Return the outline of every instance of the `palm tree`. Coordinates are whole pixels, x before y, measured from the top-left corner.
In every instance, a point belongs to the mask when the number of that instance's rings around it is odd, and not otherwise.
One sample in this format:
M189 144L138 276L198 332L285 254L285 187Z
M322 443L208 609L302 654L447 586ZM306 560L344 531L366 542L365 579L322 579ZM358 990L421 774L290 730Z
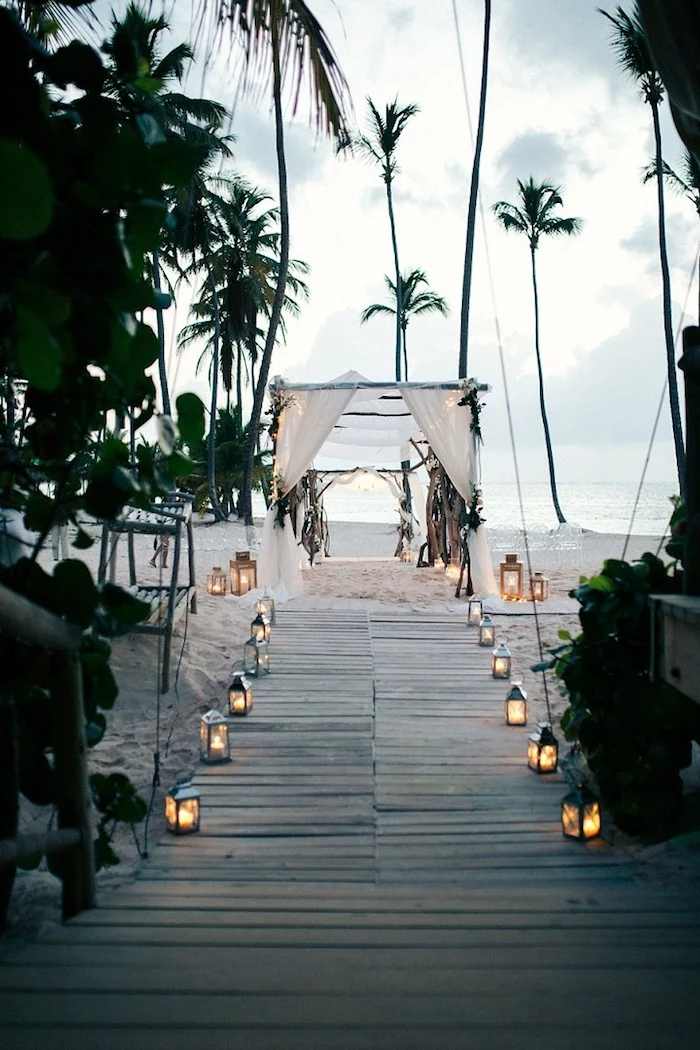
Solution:
M485 0L481 82L478 121L474 152L468 209L466 243L462 295L458 373L458 378L467 378L468 369L469 327L470 303L477 202L479 183L480 163L484 134L490 43L491 0Z
M251 495L253 469L260 421L271 361L283 308L288 269L290 240L287 177L284 141L282 103L283 83L288 82L296 111L302 83L308 72L310 82L310 93L317 128L340 140L347 136L346 110L348 106L347 84L323 28L303 0L224 0L215 6L200 0L199 9L201 16L210 22L212 40L217 41L225 28L244 47L241 86L244 91L257 75L271 82L275 122L280 210L280 254L278 279L255 391L249 429L244 473L239 503L239 513L249 525L253 523Z
M399 107L397 98L391 103L386 105L384 115L381 114L371 99L367 98L369 110L369 129L367 134L358 134L348 141L350 146L378 165L385 185L395 269L395 288L397 293L395 367L397 383L402 379L401 359L402 339L401 319L403 315L402 302L402 286L393 203L392 187L394 178L399 170L396 159L398 143L409 119L420 110L414 103Z
M380 314L398 316L398 302L401 301L401 312L399 320L402 338L405 378L408 379L406 332L411 317L427 313L439 313L443 316L447 316L449 312L445 299L429 289L419 290L420 285L427 286L428 282L426 275L423 271L415 269L400 278L400 291L398 295L395 283L386 274L384 279L389 293L390 304L375 303L365 308L361 316L361 323L365 323L370 318Z
M662 161L662 172L665 182L676 193L687 198L694 206L696 212L700 217L700 166L692 153L686 148L682 160L679 174L670 167L666 161ZM644 175L645 182L657 177L657 167L656 160L652 160L645 170ZM699 281L699 319L700 317L700 279Z
M674 342L672 323L670 275L666 242L663 167L659 111L664 94L663 84L654 64L644 27L637 12L631 16L618 5L615 16L603 10L597 9L613 26L612 45L622 69L637 82L644 101L650 105L654 133L657 188L659 246L663 299L663 315L670 407L680 494L685 495L685 452L676 373Z
M563 218L554 214L555 209L563 205L560 188L545 181L536 185L531 176L527 184L518 180L520 199L518 206L501 200L492 206L498 221L506 231L513 231L524 234L528 239L530 248L534 303L535 331L535 347L539 384L539 398L547 455L551 490L554 507L559 523L565 523L566 519L560 507L557 491L554 460L546 409L539 337L539 307L535 255L541 236L573 235L581 231L582 220L574 217Z

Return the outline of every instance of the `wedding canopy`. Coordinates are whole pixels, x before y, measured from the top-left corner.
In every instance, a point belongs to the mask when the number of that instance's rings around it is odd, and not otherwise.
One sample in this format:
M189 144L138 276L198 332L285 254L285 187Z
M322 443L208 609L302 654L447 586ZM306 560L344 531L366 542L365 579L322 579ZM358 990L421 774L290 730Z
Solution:
M277 422L273 471L277 500L267 513L258 561L258 580L281 600L299 595L303 590L299 550L290 517L284 511L283 499L294 487L319 453L337 458L345 451L356 461L360 449L370 463L391 459L395 463L411 459L412 441L432 448L460 495L470 504L474 488L480 486L480 466L477 442L472 427L472 412L464 397L464 384L457 382L433 383L378 383L369 381L353 370L326 384L288 384L279 376L269 386ZM472 577L477 593L485 596L496 591L483 525L469 536Z

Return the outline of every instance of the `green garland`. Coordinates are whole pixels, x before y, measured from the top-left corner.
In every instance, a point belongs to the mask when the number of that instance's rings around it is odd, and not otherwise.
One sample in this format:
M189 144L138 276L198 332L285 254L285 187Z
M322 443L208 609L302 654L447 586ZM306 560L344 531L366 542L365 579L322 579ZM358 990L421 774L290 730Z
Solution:
M462 387L464 394L462 398L458 403L461 406L466 406L470 408L472 416L470 427L470 431L474 434L475 442L479 443L483 443L483 438L480 423L480 417L484 404L479 398L478 383L473 379L462 380Z

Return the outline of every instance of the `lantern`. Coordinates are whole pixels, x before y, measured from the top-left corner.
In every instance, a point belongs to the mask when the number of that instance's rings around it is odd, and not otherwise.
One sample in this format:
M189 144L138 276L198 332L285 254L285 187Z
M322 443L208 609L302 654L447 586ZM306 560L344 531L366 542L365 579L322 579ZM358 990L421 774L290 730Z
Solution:
M599 802L596 796L583 784L579 783L575 789L565 796L562 802L562 831L564 836L582 840L594 838L600 834L601 826L601 819Z
M187 834L199 831L200 823L200 796L190 783L175 784L165 797L165 816L167 829L174 834Z
M262 639L269 643L271 632L271 627L269 619L261 613L258 612L251 624L251 633L253 637Z
M501 642L493 650L491 667L492 673L492 677L498 679L506 679L510 677L511 669L511 656L510 652L505 644Z
M518 554L505 554L505 559L500 565L500 590L501 598L508 600L518 600L522 598L523 594L522 565L518 560Z
M505 716L506 724L511 725L527 725L527 694L520 683L513 682L509 691L506 696L505 705Z
M468 602L467 624L470 626L479 626L483 615L483 605L482 600L474 596L470 596Z
M230 715L241 716L247 715L252 708L253 704L252 689L250 682L243 674L235 673L228 690L229 706Z
M261 613L267 617L272 625L275 623L275 603L273 598L268 595L267 591L264 591L261 597L257 599L255 607L256 612Z
M548 598L549 590L549 579L544 576L542 572L534 572L531 578L531 587L533 600L543 602Z
M482 618L479 625L479 637L478 644L481 646L493 646L495 643L495 625L489 615L485 614Z
M402 547L399 557L400 562L405 563L412 563L413 553L411 547Z
M237 551L234 559L230 559L229 570L231 593L240 596L257 586L257 570L256 561L250 557L250 551Z
M207 593L214 595L225 595L227 592L227 576L221 567L215 566L207 577Z
M537 732L531 735L528 742L528 766L539 774L556 773L558 765L558 744L549 723L542 723L539 727Z
M269 650L268 643L263 639L252 637L245 643L244 650L244 672L254 677L259 677L268 674L270 670L269 663Z
M213 764L230 761L229 728L224 716L217 709L212 709L202 716L200 723L200 760L207 764Z

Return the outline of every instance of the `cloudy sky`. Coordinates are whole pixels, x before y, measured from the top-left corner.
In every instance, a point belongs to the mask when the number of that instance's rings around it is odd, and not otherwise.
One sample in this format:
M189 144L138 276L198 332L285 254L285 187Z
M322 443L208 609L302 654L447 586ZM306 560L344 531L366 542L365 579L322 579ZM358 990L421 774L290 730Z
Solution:
M557 468L560 480L638 480L665 376L654 183L643 185L641 174L653 153L650 110L614 62L608 23L596 10L603 0L495 0L491 38L491 64L481 185L487 228L477 230L469 373L493 385L485 414L485 470L491 477L512 475L493 306L487 277L485 245L490 255L521 467L528 480L547 479L535 375L532 293L527 240L498 229L489 208L497 199L516 200L516 179L549 180L562 187L563 215L583 218L581 235L542 242L537 256L541 314L541 344ZM448 380L457 376L460 299L472 151L455 28L455 7L463 46L469 102L474 122L478 110L484 3L473 0L309 0L334 47L351 88L356 124L365 124L367 95L381 108L392 99L420 106L401 139L394 199L402 269L421 268L452 309L449 318L417 317L408 328L409 379ZM300 319L289 323L288 343L277 350L272 370L295 380L324 381L352 367L374 379L393 379L394 345L391 320L379 318L360 326L361 309L385 296L383 278L393 267L384 188L377 171L360 159L342 159L310 129L303 106L287 128L292 255L309 263L311 298ZM252 182L275 193L274 125L267 105L238 104L233 117L236 169ZM681 319L700 233L697 215L691 202L666 194L675 327ZM650 478L666 481L675 477L666 407L651 461ZM235 90L222 58L206 75L204 93L232 104ZM680 142L667 112L663 115L664 157L676 168L682 155ZM189 4L179 0L171 18L177 34L191 37ZM192 386L190 360L171 363L179 386ZM687 307L695 321L698 295L695 283ZM190 93L202 86L190 78Z

